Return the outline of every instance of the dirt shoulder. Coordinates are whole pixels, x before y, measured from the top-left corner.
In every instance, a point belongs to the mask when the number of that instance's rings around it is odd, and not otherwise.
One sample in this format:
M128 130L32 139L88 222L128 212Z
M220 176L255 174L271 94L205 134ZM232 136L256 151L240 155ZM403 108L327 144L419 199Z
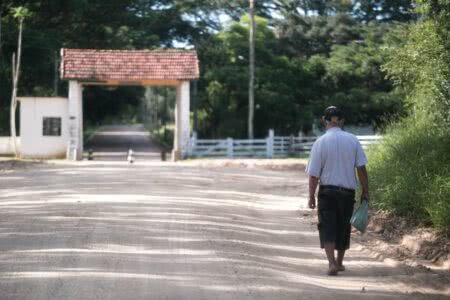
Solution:
M368 248L379 253L384 257L394 259L409 266L417 267L429 270L437 270L450 271L450 244L447 232L440 231L427 227L421 225L416 222L400 217L388 212L380 211L376 212L372 211L367 232L364 234L357 233L353 235L355 240L364 245Z
M387 261L391 264L403 264L410 267L416 267L425 270L445 271L450 271L450 250L449 233L438 231L409 220L384 211L376 211L372 210L370 213L370 222L366 233L362 234L354 230L352 237L356 241L374 253L378 257ZM206 167L229 167L258 168L274 170L283 170L304 172L307 163L307 159L292 158L288 159L201 159L182 162L185 164ZM310 217L314 218L315 214L311 214Z

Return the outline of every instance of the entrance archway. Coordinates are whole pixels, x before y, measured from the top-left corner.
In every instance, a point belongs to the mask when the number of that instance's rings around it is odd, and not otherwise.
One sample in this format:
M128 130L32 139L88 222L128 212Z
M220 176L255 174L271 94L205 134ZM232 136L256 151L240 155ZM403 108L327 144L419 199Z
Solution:
M189 114L190 108L190 81L199 79L199 71L197 53L193 50L170 49L164 50L106 50L84 49L74 49L62 48L61 53L61 79L69 81L68 103L69 117L69 126L68 159L81 160L83 151L83 118L82 114L83 86L94 85L118 86L122 85L169 86L176 87L175 122L175 132L172 158L176 160L184 158L187 154L189 144L190 126Z

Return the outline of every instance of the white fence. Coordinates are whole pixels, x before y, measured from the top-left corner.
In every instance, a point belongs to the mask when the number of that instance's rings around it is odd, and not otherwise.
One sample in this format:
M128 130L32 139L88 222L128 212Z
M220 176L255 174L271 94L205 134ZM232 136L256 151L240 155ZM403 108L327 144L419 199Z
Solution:
M285 157L291 155L305 154L309 153L313 144L318 137L288 136L274 136L273 130L270 130L267 138L263 139L234 139L230 138L226 139L197 139L196 134L193 135L190 140L188 155L190 157L225 157L229 158L240 157L265 157L269 158L278 157ZM378 143L382 137L374 135L368 136L357 136L364 148L372 144Z

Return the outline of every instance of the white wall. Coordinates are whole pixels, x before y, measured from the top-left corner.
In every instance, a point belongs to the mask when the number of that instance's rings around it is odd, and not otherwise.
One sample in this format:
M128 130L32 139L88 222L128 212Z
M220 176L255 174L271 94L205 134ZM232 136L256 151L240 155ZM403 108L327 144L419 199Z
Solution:
M83 116L82 105L83 87L76 81L69 81L69 87L68 108L69 120L70 124L67 126L69 129L69 139L70 143L67 152L67 158L73 160L82 160L83 144Z
M13 147L13 142L11 138L12 137L6 136L8 137L0 137L0 155L12 155L14 154ZM16 137L17 145L20 151L20 137Z
M23 158L66 158L66 153L67 145L69 137L68 127L68 102L67 98L53 97L19 97L20 104L20 127L21 139L20 156ZM61 136L43 136L43 117L61 117Z

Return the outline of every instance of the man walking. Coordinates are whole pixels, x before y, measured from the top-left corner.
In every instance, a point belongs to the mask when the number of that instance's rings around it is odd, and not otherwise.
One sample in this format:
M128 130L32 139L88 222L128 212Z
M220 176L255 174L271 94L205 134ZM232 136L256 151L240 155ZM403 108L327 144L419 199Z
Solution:
M325 251L329 264L328 275L337 275L339 271L345 271L343 263L345 252L349 248L351 229L350 221L355 200L355 189L357 185L355 174L355 167L362 187L362 196L369 200L368 177L366 169L367 158L358 139L353 135L342 130L344 120L342 112L333 105L325 109L323 118L326 128L326 133L316 140L312 148L306 171L309 176L309 207L313 210L316 206L316 200L315 195L318 183L320 183L318 195L318 226L320 241L320 245ZM337 259L334 253L337 249Z

